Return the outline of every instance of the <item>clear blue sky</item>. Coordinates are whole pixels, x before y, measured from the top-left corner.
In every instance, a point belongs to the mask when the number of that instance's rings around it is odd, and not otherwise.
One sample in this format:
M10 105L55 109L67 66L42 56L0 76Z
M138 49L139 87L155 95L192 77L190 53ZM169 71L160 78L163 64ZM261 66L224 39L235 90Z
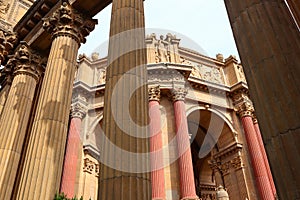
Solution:
M215 57L216 53L222 53L226 58L230 55L235 55L239 58L237 51L230 26L223 0L145 0L145 16L147 33L156 32L158 37L161 34L169 33L176 34L178 38L181 38L181 46L193 49L201 52L211 57ZM109 35L109 30L111 9L111 5L95 16L99 22L95 29L87 39L87 43L80 48L79 53L85 53L88 55L95 51L101 51L100 56L104 56L107 51L107 44L103 46L103 43L107 42Z

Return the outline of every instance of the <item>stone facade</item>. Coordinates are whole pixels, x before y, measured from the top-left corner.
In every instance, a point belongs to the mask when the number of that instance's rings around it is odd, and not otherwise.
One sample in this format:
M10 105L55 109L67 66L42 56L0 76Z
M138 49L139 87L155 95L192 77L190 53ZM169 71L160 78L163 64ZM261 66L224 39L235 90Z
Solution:
M259 199L251 162L242 125L238 115L242 110L242 98L251 103L248 93L247 85L242 66L233 55L225 59L215 58L211 58L185 48L180 47L180 39L170 34L157 38L154 33L146 37L148 66L149 101L156 101L159 108L161 126L163 171L156 172L165 174L159 179L164 181L164 193L158 191L158 195L165 193L164 199L173 200L182 198L180 182L180 169L178 161L178 140L174 139L176 135L175 112L173 106L173 101L184 101L185 109L190 137L192 156L193 179L195 183L196 194L203 199L216 199L216 190L219 185L226 187L230 199ZM102 126L104 102L105 80L107 58L99 58L94 56L98 53L93 53L91 58L83 54L79 56L78 70L75 78L73 96L73 102L86 101L88 110L87 115L83 118L81 131L82 145L81 162L85 163L85 156L89 155L95 159L101 158L99 135L102 131ZM159 43L164 44L165 50L160 50L168 55L168 59L160 60L158 50ZM82 188L86 187L82 183L77 185L77 196L88 193ZM172 46L172 51L167 50L172 43L168 42L168 38L176 39L176 47ZM203 141L210 147L208 151L200 150ZM82 176L88 173L82 168L77 172ZM215 140L211 140L205 135L215 136ZM199 159L199 152L204 153ZM222 127L216 125L222 123Z

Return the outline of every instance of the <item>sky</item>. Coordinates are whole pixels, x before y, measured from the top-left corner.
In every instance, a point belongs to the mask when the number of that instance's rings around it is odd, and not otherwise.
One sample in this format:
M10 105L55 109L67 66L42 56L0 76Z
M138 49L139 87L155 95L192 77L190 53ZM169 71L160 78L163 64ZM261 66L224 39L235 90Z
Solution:
M145 17L146 35L155 32L158 39L160 35L164 35L168 33L175 34L181 41L180 46L181 46L195 50L207 56L214 57L219 53L223 54L225 59L232 54L239 58L228 18L223 0L145 0L144 4L145 8ZM80 54L84 53L89 56L93 52L98 52L102 58L107 54L111 9L111 5L108 6L94 17L98 19L98 24L93 32L88 36L86 44L83 44L79 50Z

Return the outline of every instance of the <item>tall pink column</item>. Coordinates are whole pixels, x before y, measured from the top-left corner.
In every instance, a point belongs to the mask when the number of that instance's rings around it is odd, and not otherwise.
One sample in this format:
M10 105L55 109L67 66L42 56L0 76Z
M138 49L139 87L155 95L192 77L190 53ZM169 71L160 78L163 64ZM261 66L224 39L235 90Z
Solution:
M72 198L75 196L74 189L75 189L76 173L78 160L78 156L80 149L80 132L82 119L86 112L86 108L78 103L72 105L71 110L71 119L67 142L66 152L65 154L63 171L60 191L64 193L68 198Z
M256 182L260 196L260 200L274 200L275 198L269 179L267 171L265 165L263 155L261 151L259 143L256 136L256 132L253 124L252 117L253 108L252 105L246 103L242 105L241 110L239 110L239 115L240 115L245 134L246 139L252 164L253 169L255 176Z
M264 146L260 130L258 122L256 117L254 115L253 120L253 122L256 135L256 137L258 141L260 148L261 154L262 152L264 162L267 172L268 176L271 186L274 196L277 196L276 190L272 175L270 168L270 167L267 156Z
M152 200L165 200L165 182L164 177L163 158L163 154L162 149L163 145L162 141L161 120L161 113L159 107L160 94L160 90L159 86L157 87L149 87L148 91L149 93L149 106L150 128L150 146L151 158L150 156L151 164L152 196Z
M185 108L185 102L184 102L187 91L185 88L177 88L172 90L172 96L174 104L175 123L176 125L176 135L178 146L179 164L180 176L180 180L181 200L190 200L199 199L196 193L193 168L189 137L188 133L188 129L186 113Z

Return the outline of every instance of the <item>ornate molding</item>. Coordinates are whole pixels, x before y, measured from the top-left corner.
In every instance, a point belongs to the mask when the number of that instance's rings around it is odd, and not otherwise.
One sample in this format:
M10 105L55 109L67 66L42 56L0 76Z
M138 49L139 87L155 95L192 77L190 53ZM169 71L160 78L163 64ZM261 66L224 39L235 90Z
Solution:
M174 88L171 90L172 98L173 102L178 101L185 101L185 98L188 92L189 91L185 88Z
M255 113L252 114L252 119L254 124L257 124L258 122L257 115L256 117Z
M85 105L80 104L82 103L77 102L75 104L74 102L71 106L71 118L78 118L83 119L86 114L88 110Z
M160 101L160 86L150 86L148 89L149 97L149 101Z
M92 19L89 17L81 13L74 9L73 9L68 0L63 0L61 5L53 14L53 15L47 18L43 18L43 28L50 33L51 33L54 38L60 36L68 36L72 38L77 41L77 42L80 46L80 43L85 43L86 39L85 38L90 32L94 30L96 23L97 25L97 21L96 19Z

